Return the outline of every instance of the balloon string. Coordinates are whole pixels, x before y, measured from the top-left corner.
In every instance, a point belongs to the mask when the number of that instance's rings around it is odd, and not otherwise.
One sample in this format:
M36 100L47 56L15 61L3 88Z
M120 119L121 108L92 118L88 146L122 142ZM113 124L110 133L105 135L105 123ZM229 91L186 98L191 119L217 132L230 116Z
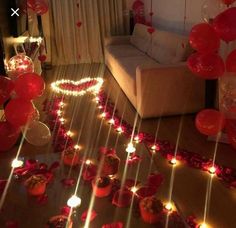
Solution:
M151 7L150 11L151 23L151 28L153 25L153 1L151 0Z
M183 32L185 33L186 27L186 23L187 15L186 17L187 13L186 15L187 11L187 0L185 0L184 9L184 19Z

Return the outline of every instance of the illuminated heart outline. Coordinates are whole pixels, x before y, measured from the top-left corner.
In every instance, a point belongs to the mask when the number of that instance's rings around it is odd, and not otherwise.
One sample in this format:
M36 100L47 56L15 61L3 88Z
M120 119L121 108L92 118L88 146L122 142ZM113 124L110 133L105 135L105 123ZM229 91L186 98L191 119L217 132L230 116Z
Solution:
M74 96L81 96L88 92L91 92L98 93L103 83L103 79L99 77L95 78L91 78L87 77L89 78L84 78L78 81L68 80L63 79L52 83L51 86L52 90L57 93L60 93L65 95ZM76 87L81 88L78 90L63 88L64 87L71 87ZM94 85L93 83L94 81Z

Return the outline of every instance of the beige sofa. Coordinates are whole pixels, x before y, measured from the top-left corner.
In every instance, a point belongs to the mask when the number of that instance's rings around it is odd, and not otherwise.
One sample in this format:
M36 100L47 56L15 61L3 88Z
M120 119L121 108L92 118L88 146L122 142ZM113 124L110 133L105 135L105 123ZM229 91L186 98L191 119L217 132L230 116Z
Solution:
M189 54L188 38L169 32L157 30L151 35L147 31L148 27L140 24L136 24L132 36L117 36L106 38L105 45L105 61L107 66L124 92L139 114L142 118L146 118L187 113L192 113L198 111L204 107L205 85L204 80L199 79L188 70L185 62Z

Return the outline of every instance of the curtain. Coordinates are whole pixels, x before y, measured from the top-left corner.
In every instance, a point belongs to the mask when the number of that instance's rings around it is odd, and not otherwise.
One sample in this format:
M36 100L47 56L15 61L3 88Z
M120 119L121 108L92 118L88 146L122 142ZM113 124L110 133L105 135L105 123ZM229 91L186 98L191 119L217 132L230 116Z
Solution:
M124 4L124 0L51 0L50 3L51 35L52 47L52 65L59 65L76 64L80 63L103 62L103 40L105 36L114 35L124 35L124 21L123 16ZM76 25L81 21L81 26Z

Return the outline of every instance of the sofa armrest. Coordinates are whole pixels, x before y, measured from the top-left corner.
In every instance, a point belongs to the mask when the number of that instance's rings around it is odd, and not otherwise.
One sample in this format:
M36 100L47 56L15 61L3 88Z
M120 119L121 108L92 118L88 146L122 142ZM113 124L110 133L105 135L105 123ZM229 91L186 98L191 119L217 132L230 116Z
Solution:
M109 37L105 37L105 38L104 42L105 46L112 45L117 45L126 44L130 44L130 37L132 36L111 36Z
M137 100L137 108L139 113L143 118L157 116L167 115L171 115L195 112L199 110L204 107L205 87L205 81L198 78L189 71L185 62L171 65L162 65L158 64L142 66L141 65L136 68L136 78Z

